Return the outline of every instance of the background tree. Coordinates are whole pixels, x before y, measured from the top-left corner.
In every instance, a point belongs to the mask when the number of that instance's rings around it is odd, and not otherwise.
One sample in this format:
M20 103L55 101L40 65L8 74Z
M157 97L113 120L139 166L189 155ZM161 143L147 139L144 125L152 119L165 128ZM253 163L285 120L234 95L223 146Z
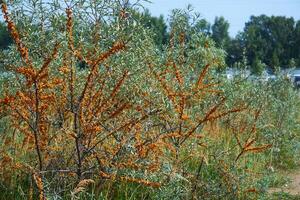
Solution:
M265 65L257 56L254 58L254 62L253 60L251 68L252 73L253 73L260 76L261 74L262 76L262 74L265 69Z
M206 35L210 36L211 34L211 24L205 19L200 19L196 24L194 27L196 31L196 32L200 32L205 34Z
M247 52L247 56L251 64L253 63L256 56L262 59L262 63L263 62L270 66L274 68L274 65L278 66L283 67L288 65L288 61L293 57L293 38L296 38L294 34L293 35L295 22L293 18L288 18L279 16L275 16L269 17L265 15L261 15L259 16L251 16L250 21L245 24L244 33L244 38L246 46Z
M293 56L296 60L297 67L298 66L300 66L300 20L298 20L295 26L294 35L294 41L293 52Z
M0 22L0 49L4 49L8 47L12 42L12 40L8 31L7 32L7 28L6 25L2 22Z
M227 66L230 67L236 64L237 63L241 63L243 59L243 51L245 47L243 35L241 32L234 38L231 38L228 43L228 45L226 49L227 54L226 61Z
M251 21L246 23L244 30L244 35L245 43L247 51L247 57L251 66L254 61L256 57L264 58L264 54L265 56L267 51L268 52L270 48L269 44L267 41L268 34L267 33L264 29L260 27L260 24L263 24L266 20L267 16L263 15L259 17L257 17L251 16L250 20Z
M295 22L293 18L292 17L290 18L282 16L270 16L268 22L266 25L265 29L269 30L270 40L271 41L267 41L272 45L273 53L276 52L277 55L279 60L280 67L287 67L288 65L289 60L293 57L292 53L293 49L292 50L293 45L294 35L293 36L294 30Z
M270 65L273 71L278 71L280 67L280 61L278 57L278 55L275 50L272 54Z
M222 17L216 17L213 25L212 26L212 38L216 43L217 47L221 47L226 48L228 44L229 40L230 39L228 29L229 31L229 25L228 21L224 19L224 17L220 16Z
M293 68L297 67L296 62L297 61L293 58L292 57L289 61L288 66L289 68Z
M149 10L147 9L142 13L139 20L141 20L141 23L145 26L143 27L148 28L152 30L154 35L153 36L155 42L157 46L161 47L166 44L168 39L167 26L164 19L163 15L161 15L158 17L153 16L151 15Z

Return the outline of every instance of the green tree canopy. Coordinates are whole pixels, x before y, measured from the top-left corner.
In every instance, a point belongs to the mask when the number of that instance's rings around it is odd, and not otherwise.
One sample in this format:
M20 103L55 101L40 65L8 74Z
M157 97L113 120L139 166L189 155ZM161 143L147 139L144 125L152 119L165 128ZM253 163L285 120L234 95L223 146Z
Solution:
M228 21L224 19L224 17L220 16L222 17L216 17L213 25L212 26L212 39L217 43L215 44L219 47L226 47L228 44L230 38L229 35L228 28L229 30L229 25Z
M281 16L273 16L269 17L265 15L258 16L251 16L250 21L245 24L244 35L245 42L247 50L247 55L250 63L253 63L256 56L262 59L263 62L272 67L276 64L276 65L281 66L287 66L289 60L293 55L293 51L292 49L293 45L294 31L294 27L295 23L293 18L289 18Z
M197 32L199 32L203 33L207 35L211 35L211 25L206 19L202 19L198 21L194 27Z
M4 23L0 23L0 49L3 49L8 47L12 42L11 38Z
M157 45L161 47L162 47L162 45L166 44L168 40L167 26L164 19L163 15L161 15L158 17L152 16L148 9L146 9L144 13L142 13L140 17L141 23L145 26L143 27L149 28L153 31L154 35L154 40L156 44Z

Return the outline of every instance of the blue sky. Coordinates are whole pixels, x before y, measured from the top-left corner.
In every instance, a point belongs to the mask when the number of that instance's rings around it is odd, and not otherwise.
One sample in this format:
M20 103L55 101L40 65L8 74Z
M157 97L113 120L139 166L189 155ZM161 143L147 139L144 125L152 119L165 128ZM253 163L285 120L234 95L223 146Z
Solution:
M231 36L235 36L238 31L241 31L251 15L258 15L265 14L269 16L274 15L278 15L282 16L293 17L297 20L300 20L300 0L149 0L153 3L144 3L144 6L150 10L153 15L158 16L162 13L166 18L170 12L169 11L175 8L186 8L189 3L194 7L194 10L198 12L205 18L210 22L213 23L215 16L223 16L230 22L230 27L229 31Z

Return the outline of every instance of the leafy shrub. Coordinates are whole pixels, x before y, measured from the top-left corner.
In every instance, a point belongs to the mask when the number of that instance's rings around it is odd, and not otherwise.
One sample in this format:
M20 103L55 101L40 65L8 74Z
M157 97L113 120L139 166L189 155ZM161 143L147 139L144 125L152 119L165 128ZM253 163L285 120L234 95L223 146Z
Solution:
M219 73L224 64L224 51L215 47L211 39L195 30L194 25L199 19L188 10L174 10L170 20L170 43L161 49L156 47L150 30L144 28L131 12L137 13L136 9L118 1L104 2L87 1L59 3L54 1L49 3L37 1L27 2L10 2L9 7L13 12L9 14L7 4L2 2L2 11L9 30L14 40L14 45L4 52L5 56L3 64L11 76L9 80L2 79L1 118L0 164L3 169L0 174L1 188L9 198L37 197L41 199L49 198L114 199L145 199L149 198L166 199L206 198L213 199L244 199L251 194L257 195L260 189L256 186L259 178L253 176L265 167L264 154L255 154L271 149L272 155L276 155L275 148L280 148L281 156L291 155L294 149L285 145L285 141L290 139L297 127L292 119L286 113L288 107L292 113L291 117L297 118L297 114L291 107L295 107L296 93L281 81L259 88L256 84L245 81L238 84L221 80ZM9 192L21 187L23 191L13 194ZM281 124L268 125L279 120ZM24 10L24 6L32 9Z

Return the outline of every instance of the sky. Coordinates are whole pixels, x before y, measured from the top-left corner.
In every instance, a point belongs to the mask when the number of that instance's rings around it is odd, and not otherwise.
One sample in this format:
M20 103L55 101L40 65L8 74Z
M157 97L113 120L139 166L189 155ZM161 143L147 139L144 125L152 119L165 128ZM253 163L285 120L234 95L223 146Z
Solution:
M153 15L158 16L162 14L167 18L171 10L175 8L186 8L188 4L191 4L196 12L199 12L203 18L207 19L211 23L213 23L216 16L223 16L230 24L229 33L233 38L238 32L243 30L245 24L249 19L251 15L258 15L265 14L269 16L273 15L277 16L281 16L294 17L295 20L300 20L300 0L149 0L153 3L144 3L144 7L148 8Z

